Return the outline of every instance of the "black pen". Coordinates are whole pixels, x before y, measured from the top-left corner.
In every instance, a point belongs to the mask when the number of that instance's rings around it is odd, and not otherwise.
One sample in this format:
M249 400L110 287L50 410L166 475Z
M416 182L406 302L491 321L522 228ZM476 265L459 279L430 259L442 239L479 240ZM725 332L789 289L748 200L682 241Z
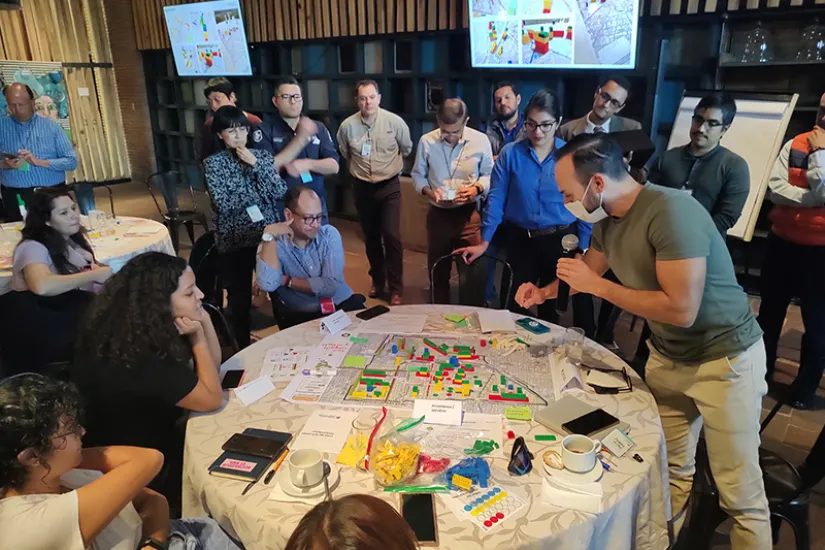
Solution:
M279 454L277 459L273 459L270 463L270 465L275 464L275 468L270 472L270 474L274 471L281 462L286 455L287 450L285 449ZM250 482L242 492L240 496L245 496L248 492L260 479L263 474L263 471L258 477ZM265 481L265 485L272 478L268 475ZM266 468L269 469L269 466Z

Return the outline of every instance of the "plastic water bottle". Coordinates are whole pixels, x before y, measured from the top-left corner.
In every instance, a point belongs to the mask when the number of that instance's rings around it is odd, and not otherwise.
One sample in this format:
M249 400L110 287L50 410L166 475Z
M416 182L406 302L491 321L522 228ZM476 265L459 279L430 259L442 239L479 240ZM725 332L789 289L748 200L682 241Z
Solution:
M20 214L23 220L24 222L25 220L27 215L27 211L25 205L25 204L20 194L17 194L17 203Z

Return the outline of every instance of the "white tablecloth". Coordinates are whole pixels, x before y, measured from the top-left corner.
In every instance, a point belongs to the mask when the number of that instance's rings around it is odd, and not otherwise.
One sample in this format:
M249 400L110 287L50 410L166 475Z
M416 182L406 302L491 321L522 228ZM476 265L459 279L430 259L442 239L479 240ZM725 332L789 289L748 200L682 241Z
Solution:
M149 219L126 217L117 217L113 235L101 236L94 232L89 233L91 243L98 261L111 267L114 272L118 271L132 258L142 253L150 251L157 251L176 255L167 228L162 224ZM12 269L0 269L0 295L9 291L12 274ZM2 225L4 231L11 231L17 233L19 241L19 229L22 223L12 223ZM3 265L11 266L11 258L3 258Z
M472 523L456 516L440 499L436 499L440 548L458 550L481 548L515 549L665 549L668 545L667 520L670 515L664 440L654 399L642 381L633 373L633 392L614 395L587 394L581 398L601 407L631 425L631 435L637 446L634 450L644 457L644 463L638 463L630 458L614 459L619 466L602 477L604 494L601 514L595 515L551 506L541 499L543 472L541 456L546 447L532 441L531 434L549 431L534 421L512 426L517 433L525 436L529 448L536 456L534 470L523 477L512 477L506 472L506 459L494 459L492 483L501 485L529 503L529 508L487 534ZM288 403L278 397L286 383L280 383L274 392L248 407L243 407L233 394L220 412L192 415L187 424L183 482L183 517L211 515L237 536L249 550L282 549L301 517L311 509L311 504L267 500L274 485L259 483L245 496L240 495L247 484L208 475L207 468L220 453L222 444L233 434L249 426L298 433L315 407ZM277 333L249 347L222 365L222 370L242 368L247 370L246 380L255 379L267 349L277 346L313 345L320 342L319 323L315 321ZM378 490L370 474L341 466L341 481L333 495L334 499L352 493L369 493L385 499L397 507L399 497ZM394 307L393 312L421 313L442 311L446 313L468 313L472 308L421 305ZM617 357L599 347L598 352L609 365L624 365ZM356 330L360 322L352 315L354 323L348 330ZM507 457L512 443L504 442ZM550 402L554 395L543 395ZM564 330L554 326L554 332Z

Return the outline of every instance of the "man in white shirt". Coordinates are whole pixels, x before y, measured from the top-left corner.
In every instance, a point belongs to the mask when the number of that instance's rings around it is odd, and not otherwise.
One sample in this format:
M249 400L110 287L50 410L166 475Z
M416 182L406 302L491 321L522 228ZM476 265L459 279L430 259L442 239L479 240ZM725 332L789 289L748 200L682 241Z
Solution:
M489 190L493 161L491 145L485 134L466 126L468 120L466 104L460 99L447 99L437 108L438 129L421 136L412 175L416 190L429 198L430 206L427 216L428 266L430 270L438 259L459 248L481 243L478 203ZM484 305L484 270L481 261L469 265L457 262L461 280L459 302L466 305ZM451 262L442 261L433 275L433 291L436 303L449 303L450 293L449 282Z

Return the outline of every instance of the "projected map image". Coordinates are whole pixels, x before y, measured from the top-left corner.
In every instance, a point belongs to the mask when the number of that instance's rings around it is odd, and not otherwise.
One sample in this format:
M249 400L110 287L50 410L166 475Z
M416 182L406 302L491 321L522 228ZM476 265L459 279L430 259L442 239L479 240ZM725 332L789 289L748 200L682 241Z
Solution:
M516 15L518 0L471 0L471 10L473 17L492 16L497 16Z
M627 64L631 58L632 38L632 32L634 24L634 0L625 0L587 1L581 0L581 14L584 20L584 26L589 36L593 52L597 59L597 63L609 65L620 65Z
M570 17L539 20L525 20L522 28L521 43L523 63L531 65L570 65L573 61L572 43L573 31L572 21Z
M519 63L519 26L517 21L489 21L477 20L472 23L477 28L477 32L480 36L484 36L487 40L479 40L474 43L473 50L473 64L478 65L513 65Z
M522 0L522 4L521 15L530 17L534 16L551 15L563 15L571 13L571 7L568 3L561 0Z

